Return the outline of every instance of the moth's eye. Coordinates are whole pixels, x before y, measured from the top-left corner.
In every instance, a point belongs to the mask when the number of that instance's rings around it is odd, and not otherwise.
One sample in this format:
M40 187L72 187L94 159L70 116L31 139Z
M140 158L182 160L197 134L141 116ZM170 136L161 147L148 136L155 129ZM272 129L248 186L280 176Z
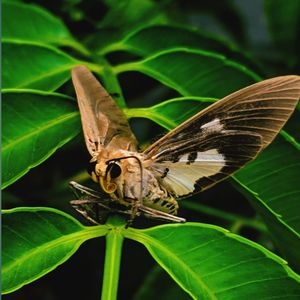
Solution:
M92 161L94 162L89 162L89 163L87 167L87 171L88 173L91 177L94 182L98 183L99 181L99 177L96 173L96 169L97 161Z
M90 176L92 176L93 171L95 174L95 169L97 162L98 161L92 161L94 162L89 162L88 166L87 167L87 171Z
M117 163L113 162L114 163L109 163L106 169L106 174L110 173L111 178L113 179L119 177L121 173L121 168Z

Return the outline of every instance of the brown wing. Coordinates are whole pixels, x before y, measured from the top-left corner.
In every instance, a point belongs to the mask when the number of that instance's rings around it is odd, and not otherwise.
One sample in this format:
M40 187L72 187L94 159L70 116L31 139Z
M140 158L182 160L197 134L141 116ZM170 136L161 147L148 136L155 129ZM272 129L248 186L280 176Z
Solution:
M88 150L92 157L96 157L103 147L112 146L122 149L131 150L136 150L137 142L130 128L126 117L118 107L115 102L89 70L84 66L77 66L72 69L72 79L76 92L85 140Z
M240 90L222 99L200 112L171 131L148 148L144 153L148 159L152 161L152 168L156 175L167 188L177 196L181 196L207 188L224 179L250 161L273 140L293 112L300 97L300 76L283 76L263 81Z

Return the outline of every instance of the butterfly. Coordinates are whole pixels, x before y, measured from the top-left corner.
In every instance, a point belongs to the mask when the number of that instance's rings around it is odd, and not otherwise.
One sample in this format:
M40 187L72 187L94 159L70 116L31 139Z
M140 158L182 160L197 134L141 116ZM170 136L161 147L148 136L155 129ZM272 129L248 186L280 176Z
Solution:
M235 92L204 109L159 139L142 152L138 151L138 143L124 114L93 74L84 66L76 66L72 71L72 80L76 92L86 146L91 156L89 171L92 179L100 185L101 191L97 192L73 182L71 184L79 199L71 203L77 210L94 223L100 223L104 217L103 212L113 211L127 215L130 223L138 215L175 222L182 222L186 220L177 216L178 206L177 200L205 190L228 177L251 161L271 143L294 111L300 97L300 77L293 75L277 77L259 82Z

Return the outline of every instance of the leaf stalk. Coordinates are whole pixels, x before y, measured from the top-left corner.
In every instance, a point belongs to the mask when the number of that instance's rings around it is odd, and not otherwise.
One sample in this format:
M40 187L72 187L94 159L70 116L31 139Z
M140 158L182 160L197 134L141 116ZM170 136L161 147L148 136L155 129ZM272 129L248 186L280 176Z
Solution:
M124 238L121 232L123 228L119 227L113 227L110 231L106 236L106 245L105 256L104 269L102 289L101 300L117 300L118 287L120 268L123 240Z

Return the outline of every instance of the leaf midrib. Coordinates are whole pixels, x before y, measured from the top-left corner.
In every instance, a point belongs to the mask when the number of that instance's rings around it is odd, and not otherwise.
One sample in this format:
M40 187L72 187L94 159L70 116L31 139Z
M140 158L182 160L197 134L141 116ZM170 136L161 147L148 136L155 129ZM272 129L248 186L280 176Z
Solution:
M14 147L18 144L34 136L41 134L42 132L59 124L65 123L67 121L77 116L78 116L78 112L73 112L66 115L58 118L54 121L46 123L44 126L38 128L34 128L28 133L14 140L6 145L5 144L2 148L2 153L9 150L10 148Z
M17 85L13 88L25 88L30 85L34 83L43 81L43 80L56 75L64 72L69 70L70 69L75 65L73 64L69 64L71 65L64 65L64 67L60 68L54 68L56 69L51 72L48 72L43 75L40 75L29 80L25 81L24 81L18 85ZM37 79L38 76L38 81Z
M38 255L49 249L57 247L67 243L71 243L76 240L79 240L76 242L83 242L91 238L103 236L107 231L107 227L101 231L97 227L95 231L95 229L91 229L84 227L85 228L80 228L78 232L74 232L70 234L66 235L62 235L62 236L53 240L47 242L28 251L23 253L19 258L15 260L11 263L6 266L5 265L2 268L2 274L9 271L19 264L24 262L34 256Z

